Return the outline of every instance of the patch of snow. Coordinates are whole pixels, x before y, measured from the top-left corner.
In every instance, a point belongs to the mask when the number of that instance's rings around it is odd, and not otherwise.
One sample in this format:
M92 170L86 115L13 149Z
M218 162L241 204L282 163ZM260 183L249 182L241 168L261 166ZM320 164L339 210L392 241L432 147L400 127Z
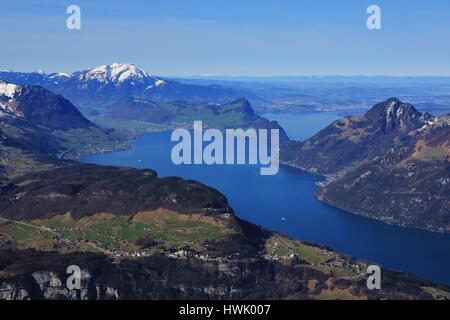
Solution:
M393 100L388 103L388 108L386 110L386 117L385 117L387 122L391 121L390 120L390 117L393 111L394 107L396 103L397 102Z
M404 114L405 109L401 107L397 109L396 116L397 118L401 118Z
M396 105L397 101L393 100L391 100L388 105L388 110L389 112L392 111L393 107Z
M0 95L2 95L8 97L9 99L13 99L17 91L21 89L21 87L17 85L1 81L0 82Z
M62 77L66 78L70 78L72 75L69 73L58 73L51 75L50 78Z

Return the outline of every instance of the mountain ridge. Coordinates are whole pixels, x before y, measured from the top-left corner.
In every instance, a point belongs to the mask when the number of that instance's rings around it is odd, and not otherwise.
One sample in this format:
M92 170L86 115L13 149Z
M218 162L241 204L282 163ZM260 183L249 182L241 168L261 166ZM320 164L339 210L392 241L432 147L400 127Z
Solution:
M445 115L443 119L437 119L434 123L415 131L411 133L411 137L401 145L392 146L386 152L365 164L360 166L322 184L317 194L319 199L348 211L357 213L389 223L410 227L442 232L450 232L450 179L448 174L450 170L450 127Z
M446 179L450 170L450 115L434 117L427 113L418 112L411 104L403 103L398 99L392 98L375 105L362 116L349 116L336 121L305 142L289 142L281 147L281 158L285 164L291 165L326 176L326 181L319 183L319 189L316 194L319 199L329 204L347 211L383 221L387 223L435 231L450 232L450 185Z
M357 165L380 154L394 143L398 143L407 138L410 131L421 127L433 121L434 117L426 113L420 113L411 104L404 104L394 97L375 105L362 116L348 116L335 121L330 125L312 137L304 141L290 142L281 147L281 159L284 163L317 173L324 174L334 174L348 167Z
M7 71L0 71L0 78L7 81L22 84L38 85L46 88L51 91L62 95L73 102L76 106L82 109L89 107L100 108L106 106L114 105L130 98L143 98L158 101L166 101L185 100L210 103L224 103L248 95L253 95L248 91L215 85L206 86L187 84L172 80L150 75L145 71L132 64L111 63L70 73L52 73L48 74L35 72L30 73Z
M44 88L37 86L12 84L4 81L0 81L0 164L4 169L2 173L9 177L19 175L34 167L41 167L52 168L59 163L57 159L62 157L67 158L75 158L82 154L112 150L124 148L123 141L112 132L102 129L84 117L72 103L60 95L56 95Z
M67 100L60 95L56 95L45 89L39 86L21 85L14 84L0 80L0 106L4 112L9 113L15 116L28 120L34 124L46 127L53 130L64 130L94 127L97 126L87 119Z

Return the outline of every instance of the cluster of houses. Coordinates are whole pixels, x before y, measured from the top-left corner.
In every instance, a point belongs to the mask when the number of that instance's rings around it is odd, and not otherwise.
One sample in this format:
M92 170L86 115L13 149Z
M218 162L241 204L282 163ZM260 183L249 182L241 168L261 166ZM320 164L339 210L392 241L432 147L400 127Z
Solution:
M201 254L187 250L183 249L181 249L176 251L168 254L168 257L175 258L194 258L198 259L205 260L209 258L209 255L206 254L206 255Z
M146 257L152 255L148 252L144 251L140 251L128 252L121 250L114 250L113 249L112 254L114 257L126 257L137 258Z

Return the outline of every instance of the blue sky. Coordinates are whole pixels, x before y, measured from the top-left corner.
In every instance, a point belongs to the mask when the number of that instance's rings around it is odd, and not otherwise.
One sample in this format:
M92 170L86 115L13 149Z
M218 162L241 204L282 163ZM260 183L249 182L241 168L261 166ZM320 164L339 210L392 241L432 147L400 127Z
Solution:
M47 72L79 70L91 66L115 62L133 63L152 74L176 76L213 74L218 75L245 75L260 76L283 75L450 75L450 0L344 0L172 0L84 1L44 0L12 1L0 0L0 68L27 71L41 69ZM382 30L369 31L366 27L366 8L372 4L380 5L382 12ZM82 30L71 30L66 29L66 9L69 4L80 5L82 15Z

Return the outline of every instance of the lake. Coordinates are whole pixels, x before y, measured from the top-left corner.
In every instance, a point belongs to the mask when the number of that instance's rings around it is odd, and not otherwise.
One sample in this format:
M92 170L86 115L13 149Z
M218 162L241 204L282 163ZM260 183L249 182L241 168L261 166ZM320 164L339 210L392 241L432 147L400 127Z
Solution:
M450 234L442 234L392 226L370 219L351 214L318 201L313 195L320 177L288 167L282 167L276 176L260 176L259 166L243 165L235 166L175 165L171 163L170 153L174 144L170 140L170 132L145 133L136 140L130 142L132 148L125 151L83 157L82 162L89 163L146 168L151 168L157 171L159 176L177 176L196 180L216 188L228 197L231 206L239 217L270 229L282 232L292 237L327 245L351 256L372 261L385 267L411 273L421 277L450 285ZM307 138L337 118L337 114L312 114L269 115L270 119L278 120L291 138L302 139Z
M288 113L268 114L262 115L271 120L278 121L286 132L291 140L304 140L309 138L328 125L341 117L337 113L331 112L325 112L321 113L315 112L309 113Z

